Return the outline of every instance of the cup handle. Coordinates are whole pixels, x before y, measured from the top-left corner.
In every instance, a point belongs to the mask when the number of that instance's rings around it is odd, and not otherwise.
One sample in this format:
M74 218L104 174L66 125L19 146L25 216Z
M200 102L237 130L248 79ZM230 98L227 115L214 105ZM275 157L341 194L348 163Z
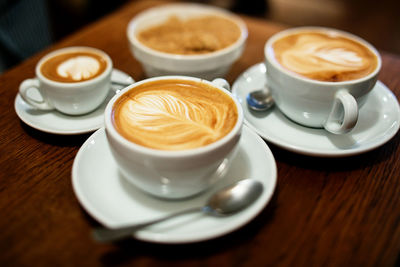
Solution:
M326 122L323 127L328 131L335 134L344 134L352 130L355 126L357 122L358 118L358 106L357 102L353 96L345 90L339 90L335 95L333 106Z
M220 78L215 78L217 79L212 80L212 83L229 91L230 91L230 86L228 82L224 79Z
M54 108L51 104L47 102L41 93L39 89L40 88L40 84L38 79L27 79L22 82L19 88L19 93L23 100L33 107L43 110L53 110ZM41 101L36 100L30 97L28 94L29 89L31 89L33 88L37 89L40 94L41 95L43 100Z

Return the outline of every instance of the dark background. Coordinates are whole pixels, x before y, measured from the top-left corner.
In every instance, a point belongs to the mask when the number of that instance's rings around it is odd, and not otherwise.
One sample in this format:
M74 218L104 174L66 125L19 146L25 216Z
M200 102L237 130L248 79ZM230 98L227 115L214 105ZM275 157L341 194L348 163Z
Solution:
M367 40L379 49L400 55L400 1L395 0L259 0L196 0L184 2L197 2L219 6L242 14L264 18L275 22L282 23L292 26L299 26L308 25L333 27L351 32ZM0 73L17 64L26 58L47 47L53 43L122 6L127 2L136 0L118 0L106 1L84 0L0 0Z

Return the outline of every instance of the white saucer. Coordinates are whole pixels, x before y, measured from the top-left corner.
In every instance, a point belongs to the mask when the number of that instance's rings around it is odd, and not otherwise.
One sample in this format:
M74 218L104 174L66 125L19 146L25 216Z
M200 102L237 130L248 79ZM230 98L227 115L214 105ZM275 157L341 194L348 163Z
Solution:
M96 130L103 126L103 113L108 102L117 90L123 89L123 86L113 84L111 89L106 99L101 106L91 113L80 116L69 116L56 111L42 111L34 108L28 104L17 94L14 105L18 117L26 124L36 129L47 133L68 135L81 134L91 132ZM112 80L123 81L133 81L133 79L127 74L119 70L115 69L112 72Z
M86 211L103 225L113 228L132 223L139 223L190 207L199 206L204 204L212 192L235 181L245 178L257 179L263 183L264 190L261 196L248 208L236 214L226 217L215 217L207 215L193 213L166 221L136 232L133 236L140 240L161 243L191 243L215 238L231 232L246 224L260 213L272 197L277 181L277 172L275 160L270 150L264 141L248 127L244 126L238 153L226 177L220 181L211 189L193 198L181 200L164 200L153 197L143 192L127 182L120 174L108 146L104 128L99 129L82 145L74 161L72 172L72 182L74 191L79 201Z
M364 106L360 109L359 120L356 126L350 133L343 135L337 135L331 134L322 129L308 128L295 123L282 114L277 107L268 111L262 112L258 112L250 111L247 106L246 97L249 92L263 87L266 82L266 67L262 62L251 67L238 77L232 87L232 91L243 107L246 125L256 131L261 137L274 144L290 151L311 156L330 157L341 157L354 155L369 151L382 145L392 138L397 132L399 128L400 116L400 108L396 97L382 82L378 81Z

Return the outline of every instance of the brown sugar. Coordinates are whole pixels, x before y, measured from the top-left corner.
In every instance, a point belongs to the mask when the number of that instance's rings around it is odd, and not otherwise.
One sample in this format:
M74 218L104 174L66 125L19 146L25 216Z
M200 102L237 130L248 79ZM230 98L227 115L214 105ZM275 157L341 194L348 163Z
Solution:
M140 32L137 36L138 40L150 48L167 53L188 55L193 54L200 54L213 52L227 47L240 38L240 29L232 20L217 16L205 16L186 20L182 20L175 16L171 16L167 21L160 25L154 26Z

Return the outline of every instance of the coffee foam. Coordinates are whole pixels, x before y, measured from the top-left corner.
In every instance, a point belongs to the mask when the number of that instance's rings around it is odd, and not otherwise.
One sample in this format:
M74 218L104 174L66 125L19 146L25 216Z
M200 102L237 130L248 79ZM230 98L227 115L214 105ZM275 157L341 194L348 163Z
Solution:
M133 89L121 97L114 105L114 124L119 132L130 141L147 147L164 150L182 150L200 147L215 142L229 133L236 123L238 115L234 102L227 95L212 87L202 83L174 80L164 80L142 85Z
M95 76L98 72L100 68L99 62L95 58L88 56L78 56L69 59L63 62L58 66L57 71L58 75L65 78L69 78L75 81L79 81L89 79Z
M358 42L340 35L315 32L301 32L284 37L274 42L273 47L274 54L277 60L284 68L306 77L317 80L326 81L341 81L357 79L361 78L373 72L377 66L377 58L373 52L365 46Z
M88 51L73 51L62 53L49 58L42 63L40 69L41 74L52 81L71 83L84 81L92 79L98 76L104 72L108 64L106 60L100 55L96 53Z
M145 29L139 32L136 37L142 44L152 49L171 54L192 55L208 53L214 52L225 48L233 44L240 38L241 32L239 26L233 21L225 17L214 15L208 15L195 17L187 19L182 19L172 14L167 20L160 24Z

